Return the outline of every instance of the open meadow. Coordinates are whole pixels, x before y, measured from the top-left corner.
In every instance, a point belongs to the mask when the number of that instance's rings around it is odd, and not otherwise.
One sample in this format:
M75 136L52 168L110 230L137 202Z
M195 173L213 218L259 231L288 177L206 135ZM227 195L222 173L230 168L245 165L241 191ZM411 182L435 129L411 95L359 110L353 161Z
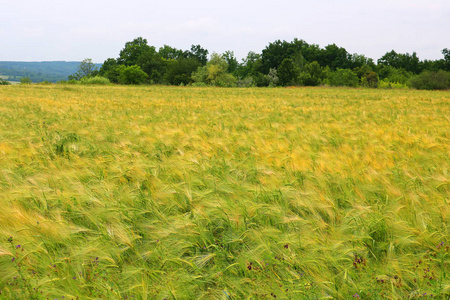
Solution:
M17 85L0 87L0 299L450 299L450 92L329 88L211 88L144 86Z

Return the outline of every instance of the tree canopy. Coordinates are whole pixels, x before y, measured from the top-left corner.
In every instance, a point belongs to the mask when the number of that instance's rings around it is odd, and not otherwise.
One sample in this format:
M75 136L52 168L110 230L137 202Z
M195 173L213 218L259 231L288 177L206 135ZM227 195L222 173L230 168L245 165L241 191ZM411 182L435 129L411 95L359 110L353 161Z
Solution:
M315 44L308 44L305 40L295 39L291 42L278 40L268 44L260 53L250 51L247 56L240 63L231 50L225 52L221 54L213 53L208 57L209 51L200 45L192 45L189 50L184 50L165 45L157 50L154 46L149 45L147 39L139 37L131 41L127 42L117 58L106 59L98 74L107 78L114 83L121 83L130 82L123 73L128 72L139 77L134 83L147 83L177 85L198 84L224 86L252 86L297 85L301 86L332 85L377 87L379 82L383 82L385 86L394 83L406 86L411 83L413 78L425 71L450 71L450 51L446 48L442 50L443 59L432 61L427 60L421 61L416 53L398 53L394 50L387 52L375 63L373 59L369 58L362 54L350 53L344 48L332 43L323 48ZM444 76L440 76L441 84L436 86L442 86ZM427 78L439 78L432 76ZM129 69L123 67L134 67ZM142 72L147 75L142 76Z

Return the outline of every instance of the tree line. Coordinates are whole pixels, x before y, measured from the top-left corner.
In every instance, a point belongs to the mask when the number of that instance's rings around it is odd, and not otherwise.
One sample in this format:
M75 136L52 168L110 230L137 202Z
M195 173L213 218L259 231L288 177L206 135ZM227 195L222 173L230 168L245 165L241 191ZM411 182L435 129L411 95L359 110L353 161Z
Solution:
M108 58L97 71L91 60L87 59L80 64L79 71L70 77L71 81L82 80L86 82L105 81L122 84L146 84L191 85L197 86L208 85L226 87L244 87L255 86L259 87L276 86L310 86L327 85L331 86L403 87L409 86L421 89L450 89L450 52L447 48L442 50L443 58L436 60L420 60L416 53L398 53L393 50L385 54L375 63L373 59L360 54L350 54L345 48L332 44L322 48L315 44L308 44L305 40L295 39L290 42L278 40L268 44L260 53L251 52L239 63L232 50L221 54L213 53L208 57L209 51L200 45L192 45L189 50L182 50L166 45L157 49L149 44L146 39L139 37L127 43L116 58Z

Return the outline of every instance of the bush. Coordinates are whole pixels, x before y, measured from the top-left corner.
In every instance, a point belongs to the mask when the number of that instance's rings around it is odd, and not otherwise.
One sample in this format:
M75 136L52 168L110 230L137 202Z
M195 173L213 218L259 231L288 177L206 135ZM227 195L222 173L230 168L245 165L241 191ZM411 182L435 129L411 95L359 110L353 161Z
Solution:
M246 77L242 79L239 79L236 83L238 87L254 87L255 85L255 84L252 77L250 76L251 77Z
M387 79L387 78L378 82L378 88L385 89L408 89L408 87L406 84L399 82L392 82Z
M331 73L329 77L329 84L332 86L344 86L355 87L359 84L359 79L356 73L355 73L349 69L337 69L336 71Z
M21 77L20 79L20 83L23 84L30 84L32 83L32 79L31 81L30 77Z
M413 88L417 89L434 90L443 90L450 89L450 73L440 70L437 72L429 71L425 71L410 80L410 84Z
M218 76L212 82L211 81L212 85L220 87L236 87L237 79L231 74L227 73L223 73Z
M136 65L130 66L124 66L122 65L118 68L120 73L119 78L119 83L124 84L143 84L147 80L148 76L140 67Z
M377 88L378 86L378 80L379 82L378 76L375 72L371 71L367 73L361 78L361 85L364 86L373 88Z
M235 87L237 83L237 79L231 74L227 73L228 65L227 61L222 57L224 56L214 53L213 53L209 62L203 67L199 67L196 71L192 73L192 78L195 83L204 83L210 85L221 87Z
M277 76L279 80L280 85L285 86L296 85L299 75L299 68L298 68L293 60L289 58L287 58L282 61L277 71Z
M81 83L84 84L98 84L103 85L110 84L110 80L107 78L100 76L96 76L94 77L85 77L81 79Z
M304 69L300 74L298 78L298 79L301 84L301 85L308 86L317 86L321 84L325 78L326 74L325 70L323 69L317 61L313 61L312 63L307 64L304 68Z
M10 85L11 83L3 79L0 79L0 85Z

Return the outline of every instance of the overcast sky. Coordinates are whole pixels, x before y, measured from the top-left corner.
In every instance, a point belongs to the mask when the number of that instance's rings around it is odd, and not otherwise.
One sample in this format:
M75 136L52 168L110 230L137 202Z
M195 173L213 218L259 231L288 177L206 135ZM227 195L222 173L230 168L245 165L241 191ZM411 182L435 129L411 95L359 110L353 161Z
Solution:
M321 47L334 43L352 53L364 54L376 60L385 53L393 49L400 53L416 51L420 59L439 59L443 57L441 50L450 47L450 0L311 0L307 1L279 0L229 0L225 1L185 0L163 0L155 1L133 0L120 1L114 0L0 0L0 61L10 60L19 61L80 61L86 58L92 58L94 62L102 63L107 58L117 58L125 43L141 36L147 39L149 44L158 48L165 44L187 51L192 44L198 44L212 52L222 53L227 50L233 50L239 59L245 57L250 50L259 53L270 43L278 39L289 41L298 38Z

